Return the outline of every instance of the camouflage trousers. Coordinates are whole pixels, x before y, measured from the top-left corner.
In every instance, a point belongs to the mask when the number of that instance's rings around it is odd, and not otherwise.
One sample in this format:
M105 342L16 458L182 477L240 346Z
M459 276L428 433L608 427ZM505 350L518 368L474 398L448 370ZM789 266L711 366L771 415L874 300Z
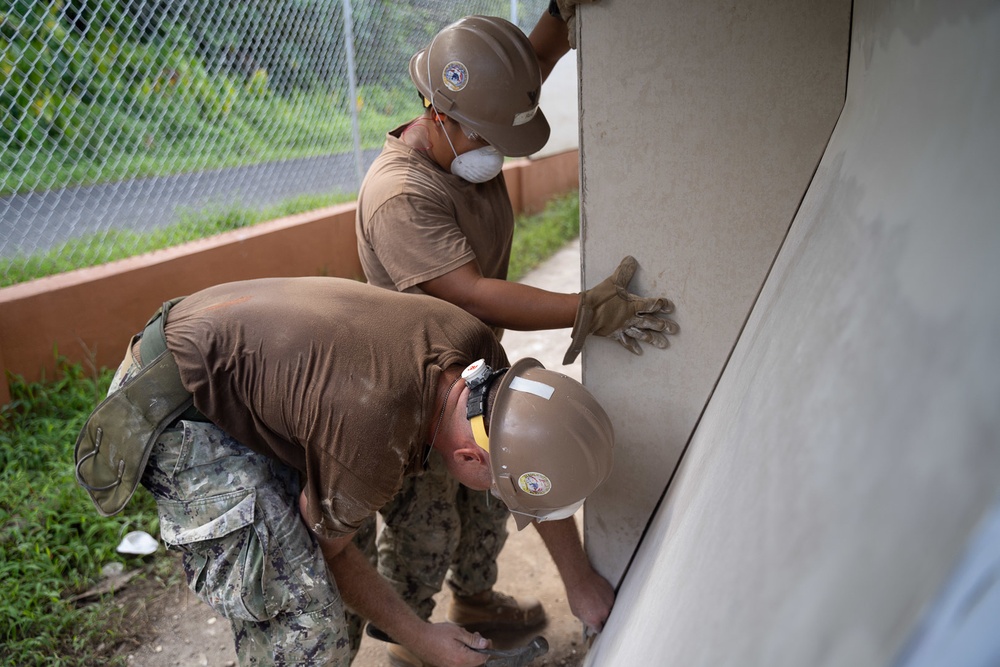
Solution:
M142 482L157 501L163 540L180 551L189 586L198 596L231 622L240 665L350 665L360 646L364 620L344 607L318 546L298 516L299 474L274 459L256 454L210 423L184 421L165 432L154 446ZM428 619L434 607L433 597L441 588L450 569L449 586L459 595L469 595L490 589L498 578L496 560L506 539L508 510L486 492L473 492L450 477L440 456L433 452L423 476L406 478L399 494L381 510L385 526L376 543L376 522L373 516L357 531L353 542L420 616ZM111 385L110 394L139 369L128 353Z
M346 667L352 658L344 608L336 584L329 575L322 552L300 517L298 499L301 488L297 472L275 460L252 452L213 424L184 421L163 434L154 446L142 482L157 500L161 537L168 546L180 550L187 582L195 594L231 622L237 654L241 665L316 665Z
M231 622L239 662L243 667L260 665L348 667L353 657L344 606L320 549L299 514L300 480L297 472L274 459L254 453L212 423L184 421L164 432L154 445L141 482L157 501L161 536L168 547L180 550L187 583L197 596ZM111 392L137 370L128 354L113 382Z
M509 513L504 504L486 492L472 491L450 476L440 455L433 451L423 476L405 478L401 491L381 511L384 527L378 538L378 570L422 618L429 618L434 606L432 596L440 590L447 574L447 581L452 590L459 595L472 595L492 588L497 578L497 558L506 540Z

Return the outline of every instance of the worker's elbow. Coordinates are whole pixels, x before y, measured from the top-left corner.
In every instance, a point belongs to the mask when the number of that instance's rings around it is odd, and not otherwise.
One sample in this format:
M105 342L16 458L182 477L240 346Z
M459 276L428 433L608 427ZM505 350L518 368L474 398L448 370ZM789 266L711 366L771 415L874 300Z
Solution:
M476 301L468 301L462 304L457 304L464 310L477 318L489 326L498 326L494 318L491 316L496 314L489 307Z

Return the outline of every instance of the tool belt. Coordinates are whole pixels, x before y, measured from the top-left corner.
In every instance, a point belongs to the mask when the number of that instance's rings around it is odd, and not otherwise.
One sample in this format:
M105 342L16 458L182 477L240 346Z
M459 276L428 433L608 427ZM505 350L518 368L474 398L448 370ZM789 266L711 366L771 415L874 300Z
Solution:
M133 495L144 471L153 445L162 432L180 418L190 416L206 421L193 408L193 397L183 386L174 357L167 349L164 332L167 315L171 307L182 299L178 298L167 302L151 317L139 339L139 371L97 406L88 419L77 439L74 452L77 482L87 491L101 515L110 516L121 511ZM129 345L131 351L138 337L134 337Z

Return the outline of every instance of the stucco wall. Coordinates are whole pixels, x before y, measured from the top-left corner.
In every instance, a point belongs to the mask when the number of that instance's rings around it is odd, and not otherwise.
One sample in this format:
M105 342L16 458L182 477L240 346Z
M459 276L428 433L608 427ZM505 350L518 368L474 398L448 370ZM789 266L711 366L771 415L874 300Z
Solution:
M846 82L850 3L844 0L810 3L782 0L685 2L681 0L603 1L580 10L581 148L584 273L587 288L603 280L626 253L636 256L641 268L634 281L636 292L667 295L677 304L675 318L682 329L666 352L651 350L636 358L613 343L592 339L585 350L583 378L614 414L619 446L612 480L588 503L588 549L601 570L614 580L619 579L706 405L786 233L843 106Z
M854 5L846 105L814 178L663 501L625 577L611 620L585 663L605 667L641 665L988 665L1000 658L996 618L984 615L983 599L996 608L1000 543L984 523L1000 509L1000 350L1000 223L1000 4L974 1L857 0ZM647 354L648 369L626 384L604 349L583 361L586 382L618 405L641 396L628 410L620 461L637 454L648 467L650 449L635 451L630 440L643 430L627 420L658 423L675 402L687 402L672 366L692 364L692 326L685 327L667 361ZM705 260L696 250L712 230L694 219L667 230L677 237L663 257L650 256L649 285L664 271L677 290L682 327L689 323L688 309L707 309L669 261ZM588 513L588 544L598 555L612 553L600 541L616 534L629 480L624 480ZM929 615L954 569L978 560L980 573L943 615ZM612 259L591 240L603 231L596 214L614 194L590 190L584 203L588 219L588 264ZM739 201L747 185L730 190L725 171L699 170L725 200ZM617 18L586 14L583 37L607 36ZM657 239L662 226L646 214L633 233ZM724 270L704 291L731 291L737 288ZM717 33L719 25L688 23L695 41ZM585 141L584 184L600 167ZM595 104L584 85L585 126ZM636 9L657 12L658 1L646 0Z

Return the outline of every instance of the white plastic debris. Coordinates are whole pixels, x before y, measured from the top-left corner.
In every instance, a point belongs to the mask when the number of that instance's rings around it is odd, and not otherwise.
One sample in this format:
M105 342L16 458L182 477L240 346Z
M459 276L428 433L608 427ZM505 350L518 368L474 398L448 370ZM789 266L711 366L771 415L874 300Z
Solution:
M159 544L154 538L144 531L132 531L125 535L116 549L118 553L134 555L148 555L154 553L158 548Z
M101 570L102 577L109 578L121 575L124 570L124 564L120 562L111 562L104 565Z

